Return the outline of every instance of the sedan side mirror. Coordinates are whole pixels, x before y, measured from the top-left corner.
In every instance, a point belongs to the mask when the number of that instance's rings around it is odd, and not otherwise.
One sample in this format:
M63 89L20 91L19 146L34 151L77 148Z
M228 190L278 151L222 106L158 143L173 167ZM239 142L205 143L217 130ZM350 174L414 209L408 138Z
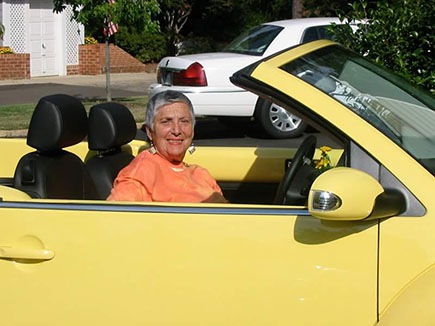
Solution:
M365 172L351 168L343 167L337 167L329 170L321 174L314 182L311 187L308 200L308 209L312 216L326 220L354 220L373 219L389 217L398 215L404 211L406 207L406 201L402 193L396 190L384 190L377 180Z

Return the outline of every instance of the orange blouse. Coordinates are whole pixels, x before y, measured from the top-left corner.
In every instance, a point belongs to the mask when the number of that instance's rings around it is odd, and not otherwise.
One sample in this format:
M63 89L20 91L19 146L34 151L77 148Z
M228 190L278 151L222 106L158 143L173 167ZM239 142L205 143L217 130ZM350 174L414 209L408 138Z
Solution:
M139 154L129 165L120 171L114 182L114 186L107 200L132 201L184 202L203 202L210 201L210 198L220 198L224 201L221 189L207 170L196 165L189 165L183 162L177 165L174 165L158 154L152 154L148 151L144 151Z

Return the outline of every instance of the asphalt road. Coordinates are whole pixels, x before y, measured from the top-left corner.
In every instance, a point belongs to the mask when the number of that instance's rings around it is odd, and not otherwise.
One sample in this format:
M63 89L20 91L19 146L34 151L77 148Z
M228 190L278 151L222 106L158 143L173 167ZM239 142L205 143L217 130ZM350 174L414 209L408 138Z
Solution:
M6 80L0 81L0 105L9 105L35 103L43 96L62 93L74 96L82 100L95 99L106 99L106 79L105 75L90 76L82 75L77 76L66 76L42 77L32 78L28 80ZM156 81L155 73L123 73L121 74L111 74L111 84L112 98L139 96L147 95L147 90L150 84Z

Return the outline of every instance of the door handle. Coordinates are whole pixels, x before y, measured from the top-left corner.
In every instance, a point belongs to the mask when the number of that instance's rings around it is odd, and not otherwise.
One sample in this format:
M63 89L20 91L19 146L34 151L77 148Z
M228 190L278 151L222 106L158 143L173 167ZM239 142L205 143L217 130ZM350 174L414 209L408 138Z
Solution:
M40 249L20 248L12 247L0 246L0 259L14 259L37 260L50 260L55 257L54 251L47 249Z

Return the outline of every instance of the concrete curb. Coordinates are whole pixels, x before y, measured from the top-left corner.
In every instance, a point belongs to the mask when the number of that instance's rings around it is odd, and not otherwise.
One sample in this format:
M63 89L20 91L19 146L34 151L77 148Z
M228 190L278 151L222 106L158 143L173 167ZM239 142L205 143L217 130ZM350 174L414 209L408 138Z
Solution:
M28 130L26 129L22 129L24 130L0 130L0 138L23 138L27 137L27 134Z

